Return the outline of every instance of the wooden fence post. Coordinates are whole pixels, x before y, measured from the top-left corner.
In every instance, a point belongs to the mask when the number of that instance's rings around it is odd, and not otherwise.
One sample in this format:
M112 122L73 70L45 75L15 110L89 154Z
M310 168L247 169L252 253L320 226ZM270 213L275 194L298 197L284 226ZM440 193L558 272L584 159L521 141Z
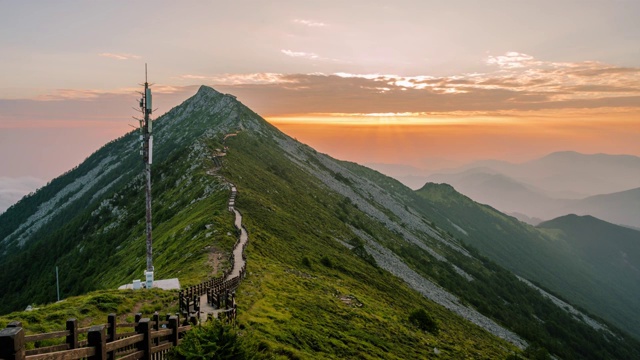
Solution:
M108 342L112 342L117 340L117 331L116 314L112 313L108 315L107 343ZM112 351L107 354L107 358L110 360L115 360L115 351Z
M136 333L145 335L143 341L138 343L138 350L144 351L143 359L147 360L151 360L151 352L152 344L151 333L150 318L143 318L138 322L138 326L136 328Z
M12 321L5 327L9 328L16 327L22 327L22 323L19 321Z
M154 324L153 328L156 332L157 331L160 329L160 317L158 312L156 311L153 316L153 320L155 324ZM153 342L153 345L156 346L159 344L160 340L160 338L156 338Z
M69 335L66 336L66 344L68 345L69 349L75 349L79 347L78 338L78 327L76 318L72 318L67 320L66 325L66 330L69 331Z
M179 334L178 330L179 326L179 320L177 316L170 316L168 320L169 322L168 328L172 329L172 333L170 337L170 341L172 342L173 346L177 346L179 341Z
M98 325L90 327L88 334L88 345L95 348L95 355L90 357L89 356L89 360L106 360L106 340L105 325Z
M136 313L135 316L135 323L139 323L139 322L142 317L142 313Z
M0 359L9 360L23 360L25 357L25 350L24 331L22 327L7 327L7 328L0 330Z
M116 314L112 313L108 315L107 323L108 321L107 336L108 334L107 340L110 342L117 340L116 337L116 326L117 328L116 321Z

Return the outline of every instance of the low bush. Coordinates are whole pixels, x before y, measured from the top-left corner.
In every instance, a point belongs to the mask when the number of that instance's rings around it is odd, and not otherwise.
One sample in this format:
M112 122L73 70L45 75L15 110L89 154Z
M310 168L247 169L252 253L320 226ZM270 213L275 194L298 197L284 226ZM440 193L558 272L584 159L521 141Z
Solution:
M430 332L437 335L439 329L436 320L423 309L419 309L412 312L409 316L409 321L416 326L422 330Z

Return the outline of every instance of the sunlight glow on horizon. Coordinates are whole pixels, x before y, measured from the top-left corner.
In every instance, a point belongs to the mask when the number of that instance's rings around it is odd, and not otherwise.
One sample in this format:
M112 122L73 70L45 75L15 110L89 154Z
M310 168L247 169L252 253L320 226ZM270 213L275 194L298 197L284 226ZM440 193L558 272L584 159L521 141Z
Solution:
M418 113L404 112L402 113L323 113L295 114L284 116L267 116L264 118L272 124L325 125L376 126L435 126L458 125L470 125L479 123L486 124L504 124L511 123L513 119L506 117L480 116L476 115L470 116L459 116L449 113L440 113L436 114L428 113Z
M426 158L436 158L465 163L477 160L500 159L515 162L531 160L553 152L570 150L586 153L630 154L640 156L640 128L638 124L640 109L608 109L575 109L504 112L492 115L467 112L432 114L415 114L411 113L389 114L305 114L282 117L265 117L268 121L285 133L317 149L340 159L361 163L399 163L422 167Z

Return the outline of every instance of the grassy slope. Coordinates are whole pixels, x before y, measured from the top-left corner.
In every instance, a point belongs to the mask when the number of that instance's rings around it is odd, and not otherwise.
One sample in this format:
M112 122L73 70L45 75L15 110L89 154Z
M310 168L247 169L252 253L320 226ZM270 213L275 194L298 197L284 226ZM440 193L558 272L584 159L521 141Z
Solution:
M4 269L20 269L20 271L3 271L0 275L0 282L5 288L0 307L2 311L22 309L27 305L55 300L55 265L60 268L60 289L63 297L80 294L97 289L110 288L142 278L146 263L144 225L144 198L141 181L137 181L111 195L106 202L90 206L62 227L51 232L37 242L32 242L24 250L3 264ZM154 168L154 262L157 279L179 277L183 285L195 284L211 273L206 263L211 248L204 248L212 245L222 251L229 251L235 241L232 219L225 207L229 191L217 178L205 173L210 165L203 159L194 160L198 169L188 170L191 165L187 158L193 151L184 150L172 156L167 162ZM210 231L205 228L207 224L215 225Z
M372 180L402 200L408 206L419 211L431 222L439 226L444 237L452 234L486 253L493 251L492 258L500 263L528 270L520 273L546 284L561 284L556 289L574 302L585 298L584 292L585 288L593 295L597 292L588 285L601 284L594 289L604 288L601 281L591 274L587 259L568 255L570 245L545 236L536 229L484 205L478 204L458 193L448 185L429 184L419 191L413 192L398 182L370 169L351 163L342 163L353 172ZM482 265L454 252L447 255L448 259L479 281L465 282L448 268L430 258L418 247L386 242L386 246L392 249L418 272L444 286L459 297L531 342L541 344L557 355L567 358L583 357L602 358L626 358L625 350L615 355L619 349L591 328L577 322L544 299L535 291L520 282L511 274L484 258ZM640 344L621 333L616 342L635 348L631 353L637 353ZM612 305L609 309L617 309L614 303L626 300L599 291L600 299L606 299ZM565 271L572 275L569 279L557 276ZM605 348L611 348L612 354L597 353ZM467 230L468 236L460 231L456 225ZM626 327L627 331L632 332L638 329ZM580 289L573 281L584 287ZM589 296L587 301L594 302Z
M637 304L634 300L640 292L633 283L634 276L622 267L613 268L609 265L613 257L607 249L608 245L602 241L597 244L591 240L591 245L597 247L596 254L610 254L608 259L586 256L576 241L583 238L585 234L558 235L557 231L546 229L542 231L498 211L486 205L479 204L457 192L450 185L429 183L415 193L424 199L421 208L442 227L478 249L489 257L522 276L535 281L577 304L606 319L636 336L640 336L636 324L638 320ZM617 232L609 232L607 236L602 234L600 240L617 236ZM456 226L464 230L469 234L464 234ZM552 228L554 223L550 223L546 228Z
M119 322L133 322L135 313L141 312L144 317L151 317L154 312L158 311L175 313L177 306L176 300L177 292L155 289L150 291L116 290L102 290L79 296L72 297L65 299L60 302L52 304L37 306L31 311L22 311L0 316L0 329L4 328L10 321L20 320L27 335L65 330L65 321L72 318L78 319L78 328L99 324L106 324L108 313L117 313ZM61 338L27 343L27 349L54 345L64 342L64 337ZM80 336L80 340L86 339L86 334ZM121 329L117 331L132 331L132 329Z
M354 235L336 215L342 198L323 187L319 182L288 162L269 139L254 137L242 132L237 138L230 139L230 153L225 160L224 174L240 188L237 205L243 212L246 225L250 234L250 244L247 250L249 275L240 288L240 319L245 325L245 330L272 353L285 358L423 358L434 356L434 347L439 349L445 357L503 358L515 348L462 319L410 289L400 280L362 260L335 239L349 241ZM409 313L416 308L424 308L437 319L441 330L437 336L419 330L408 322ZM347 295L355 297L362 307L347 305L338 298ZM302 264L305 257L309 260L310 266Z

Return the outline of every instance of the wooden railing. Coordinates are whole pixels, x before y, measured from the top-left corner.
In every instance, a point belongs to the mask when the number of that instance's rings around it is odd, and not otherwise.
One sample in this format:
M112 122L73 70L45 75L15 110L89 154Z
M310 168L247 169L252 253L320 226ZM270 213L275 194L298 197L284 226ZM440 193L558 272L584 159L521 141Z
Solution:
M168 315L162 320L159 314L155 313L152 318L142 318L142 314L136 314L135 323L116 323L116 314L109 314L107 323L84 328L78 328L76 319L69 319L66 324L66 330L41 334L27 335L20 322L12 322L4 329L0 330L0 360L64 360L87 359L110 359L131 360L135 359L156 360L164 359L169 350L181 342L184 333L197 323L198 319L193 317L181 324L178 315ZM63 337L65 341L61 344L35 348L27 350L28 344L44 340L58 339ZM79 341L78 336L86 333L86 340ZM132 329L134 330L117 333L117 329Z

